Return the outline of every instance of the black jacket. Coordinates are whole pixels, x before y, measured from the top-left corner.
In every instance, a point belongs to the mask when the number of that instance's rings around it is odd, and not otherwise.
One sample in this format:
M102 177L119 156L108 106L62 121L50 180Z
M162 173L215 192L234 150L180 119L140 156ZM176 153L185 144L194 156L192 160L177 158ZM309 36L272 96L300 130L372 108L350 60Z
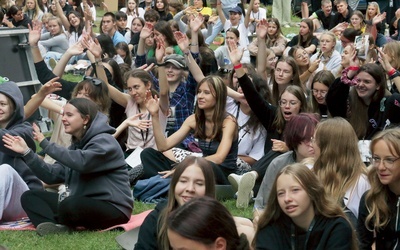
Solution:
M376 239L374 239L374 232L367 229L365 225L365 220L369 213L365 203L365 197L367 192L363 195L360 201L358 222L357 229L360 246L359 245L360 249L371 249L371 245L375 242L375 250L385 249L389 249L400 250L400 237L399 233L396 233L396 219L398 221L400 215L399 212L399 207L400 197L396 195L387 188L388 195L389 194L388 198L387 203L390 209L390 221L386 227L376 232ZM372 223L370 223L369 228L373 228Z
M146 217L142 225L141 226L138 237L138 240L134 248L136 250L157 250L158 248L157 238L159 229L158 224L158 220L160 215L162 211L167 205L167 201L163 201L163 202L158 203L154 210Z
M320 215L315 216L315 224L310 234L306 245L306 232L298 227L294 226L295 230L295 237L293 242L291 236L291 228L293 224L289 216L283 215L282 220L271 223L257 233L256 238L256 249L262 250L271 249L277 250L284 249L292 249L292 242L295 246L294 249L303 249L312 250L316 249L325 250L331 249L338 250L350 250L352 246L352 227L348 221L341 217L331 218L327 218Z

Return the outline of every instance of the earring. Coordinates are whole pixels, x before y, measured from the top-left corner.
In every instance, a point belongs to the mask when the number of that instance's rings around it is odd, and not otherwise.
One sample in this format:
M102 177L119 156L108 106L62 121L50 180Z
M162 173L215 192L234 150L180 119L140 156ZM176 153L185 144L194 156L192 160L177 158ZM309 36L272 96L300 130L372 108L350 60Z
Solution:
M85 125L84 124L83 129L86 130L87 126Z

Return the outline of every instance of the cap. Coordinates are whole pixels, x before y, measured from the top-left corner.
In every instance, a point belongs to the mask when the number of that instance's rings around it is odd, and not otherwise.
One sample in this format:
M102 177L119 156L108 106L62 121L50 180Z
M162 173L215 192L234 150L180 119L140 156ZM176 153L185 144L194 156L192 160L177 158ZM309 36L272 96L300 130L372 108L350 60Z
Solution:
M185 58L181 55L176 54L173 54L166 56L164 60L164 64L169 63L171 63L175 65L175 66L183 69L186 68L186 63Z
M235 7L229 10L229 12L233 12L242 14L243 13L241 8L239 6L235 6Z

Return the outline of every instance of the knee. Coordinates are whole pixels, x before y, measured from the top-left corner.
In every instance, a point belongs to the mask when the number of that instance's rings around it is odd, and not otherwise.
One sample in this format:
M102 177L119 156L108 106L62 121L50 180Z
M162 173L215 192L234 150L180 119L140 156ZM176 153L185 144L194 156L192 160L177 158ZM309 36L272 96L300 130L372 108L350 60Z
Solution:
M19 175L14 168L7 164L4 164L0 165L0 186L10 187L11 183L12 183L14 178Z

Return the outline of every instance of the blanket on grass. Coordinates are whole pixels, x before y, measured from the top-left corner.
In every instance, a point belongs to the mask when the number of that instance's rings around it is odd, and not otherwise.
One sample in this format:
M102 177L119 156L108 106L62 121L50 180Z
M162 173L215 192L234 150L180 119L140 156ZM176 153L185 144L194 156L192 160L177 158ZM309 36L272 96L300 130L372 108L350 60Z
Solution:
M109 228L102 230L103 231L107 231L115 229L122 229L126 231L129 231L135 228L140 227L146 217L152 210L148 210L139 214L133 215L132 214L130 219L127 223L113 226ZM16 221L6 222L4 222L0 223L0 231L3 230L36 230L34 226L30 221L29 218L26 217Z

